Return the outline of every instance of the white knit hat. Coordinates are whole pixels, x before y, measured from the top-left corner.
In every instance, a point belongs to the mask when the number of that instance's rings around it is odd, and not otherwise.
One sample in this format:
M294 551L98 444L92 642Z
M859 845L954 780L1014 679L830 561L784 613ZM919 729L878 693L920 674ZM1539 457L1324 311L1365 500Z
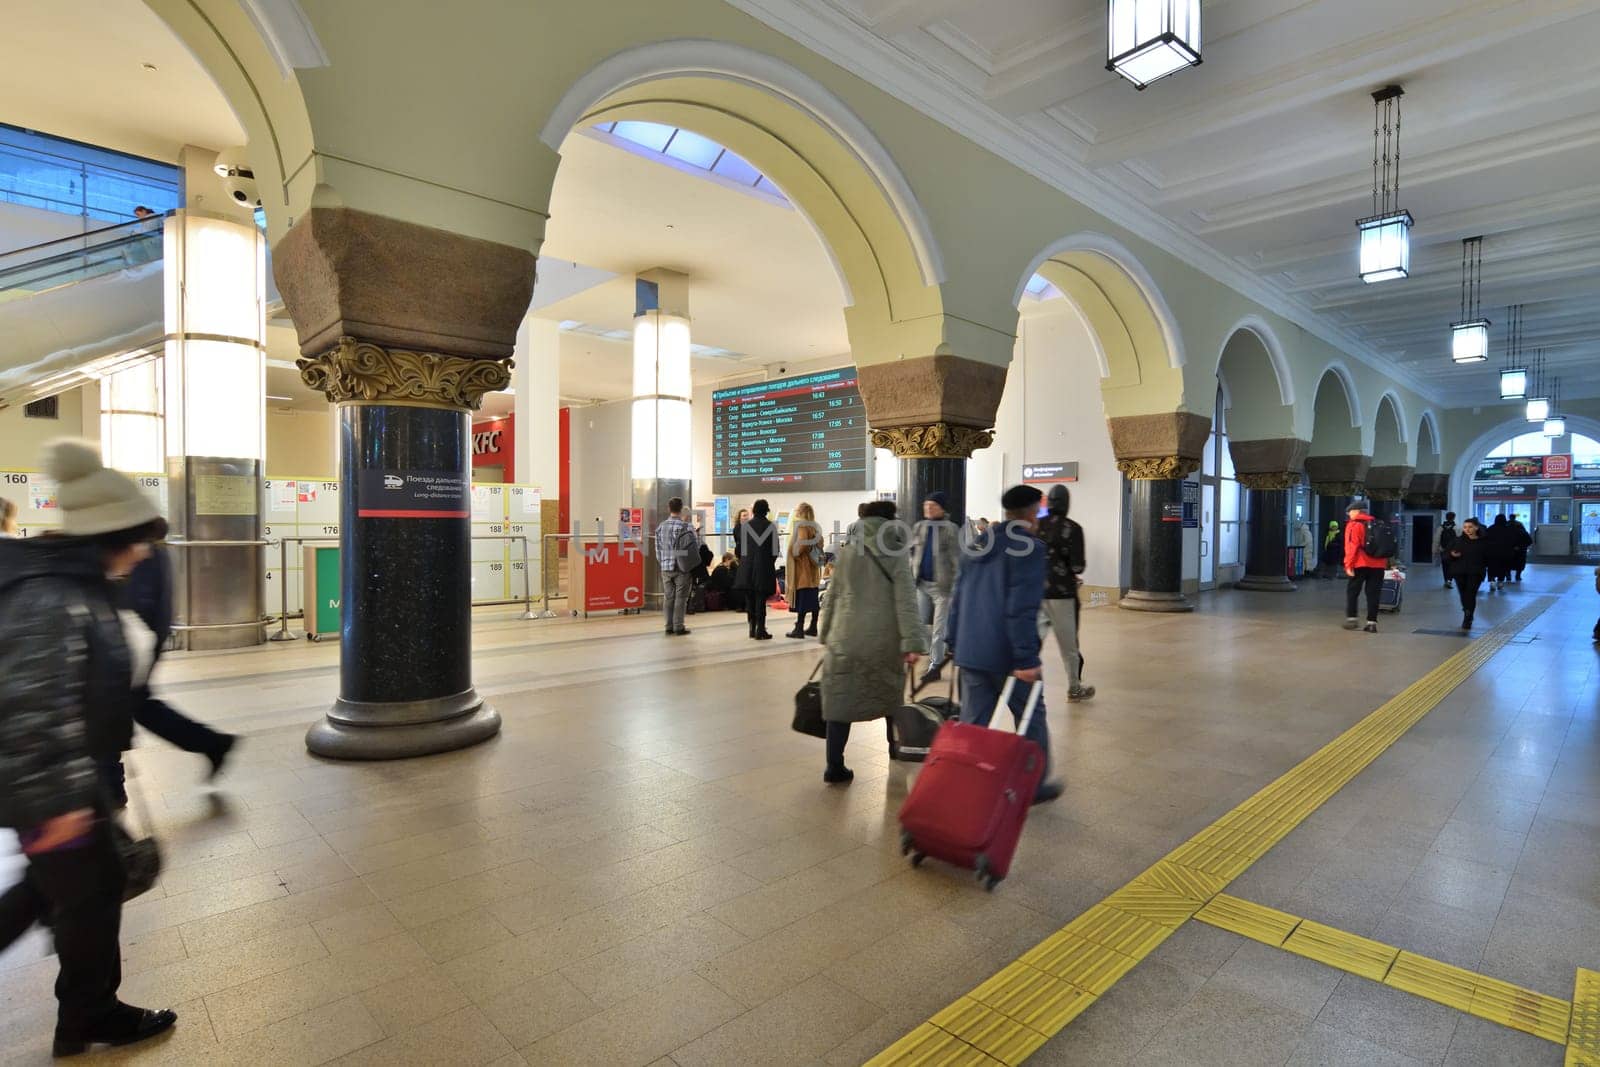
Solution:
M118 471L104 467L96 447L85 441L63 438L48 442L44 447L41 461L45 474L57 483L63 533L69 536L93 536L132 529L163 520L157 507L129 477Z

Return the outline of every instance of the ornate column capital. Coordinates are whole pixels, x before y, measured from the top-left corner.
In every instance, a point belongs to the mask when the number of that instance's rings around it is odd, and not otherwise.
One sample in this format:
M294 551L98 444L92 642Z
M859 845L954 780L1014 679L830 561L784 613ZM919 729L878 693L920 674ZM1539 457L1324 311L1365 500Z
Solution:
M1257 472L1247 473L1239 472L1236 476L1239 483L1248 490L1285 490L1293 488L1299 484L1301 477L1299 471L1278 471L1276 472Z
M1199 458L1183 456L1156 456L1121 459L1116 460L1117 469L1127 477L1134 480L1165 480L1180 479L1200 468L1201 462Z
M1364 489L1363 483L1358 481L1314 481L1310 483L1313 491L1319 495L1333 497L1347 497L1362 496Z
M466 357L388 347L346 336L340 338L336 347L320 355L302 357L297 360L303 382L326 395L332 403L370 402L477 411L485 393L508 387L512 360Z
M871 430L871 442L874 447L889 449L898 459L969 459L974 452L992 443L993 435L991 431L943 422L929 424L887 427Z

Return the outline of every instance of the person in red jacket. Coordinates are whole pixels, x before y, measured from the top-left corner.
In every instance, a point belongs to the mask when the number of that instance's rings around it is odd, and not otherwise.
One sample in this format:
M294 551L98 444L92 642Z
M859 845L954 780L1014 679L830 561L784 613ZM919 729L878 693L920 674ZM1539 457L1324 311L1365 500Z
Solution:
M1377 521L1366 509L1366 502L1355 498L1347 508L1348 520L1344 533L1344 567L1349 580L1347 586L1347 609L1344 628L1350 630L1361 628L1370 633L1377 633L1377 619L1385 571L1390 561L1368 555L1365 550L1368 524ZM1358 615L1361 592L1365 589L1367 604L1367 620L1363 628Z

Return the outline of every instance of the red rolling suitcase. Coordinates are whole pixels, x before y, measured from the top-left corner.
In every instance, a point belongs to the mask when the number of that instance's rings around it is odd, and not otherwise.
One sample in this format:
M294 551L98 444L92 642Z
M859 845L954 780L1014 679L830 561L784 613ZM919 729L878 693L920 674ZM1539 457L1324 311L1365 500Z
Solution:
M1007 875L1030 806L1042 778L1045 761L1039 746L1024 736L1042 694L1042 682L1034 682L1017 734L961 722L946 723L935 735L926 762L900 812L902 848L918 866L927 855L972 870L990 891ZM1008 677L994 713L1007 709L1016 679Z

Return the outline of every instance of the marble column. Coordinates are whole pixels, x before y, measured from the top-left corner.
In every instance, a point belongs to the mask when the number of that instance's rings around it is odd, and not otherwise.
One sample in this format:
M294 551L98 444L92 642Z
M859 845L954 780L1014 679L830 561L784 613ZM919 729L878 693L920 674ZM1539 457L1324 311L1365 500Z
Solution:
M1130 586L1118 605L1124 609L1153 612L1192 612L1193 604L1183 595L1183 479L1198 469L1210 434L1210 419L1186 411L1160 414L1116 417L1107 420L1118 468L1133 482L1130 506L1132 542Z
M535 258L524 250L343 208L314 208L295 225L274 250L275 276L300 336L302 378L338 406L342 478L340 694L325 718L307 731L307 748L316 755L349 759L389 759L443 752L484 741L500 731L500 715L477 694L471 678L470 535L470 415L486 392L506 388L517 329L531 297Z
M909 523L921 519L921 502L935 489L946 493L951 519L965 521L967 510L967 461L975 451L991 444L993 422L1005 381L1006 367L946 354L859 366L858 379L874 447L890 449L899 462L898 515Z
M1288 489L1298 482L1298 475L1286 472L1277 476L1263 474L1239 475L1239 481L1248 493L1247 505L1245 574L1237 584L1237 588L1255 591L1292 592L1298 588L1287 578L1288 526Z

